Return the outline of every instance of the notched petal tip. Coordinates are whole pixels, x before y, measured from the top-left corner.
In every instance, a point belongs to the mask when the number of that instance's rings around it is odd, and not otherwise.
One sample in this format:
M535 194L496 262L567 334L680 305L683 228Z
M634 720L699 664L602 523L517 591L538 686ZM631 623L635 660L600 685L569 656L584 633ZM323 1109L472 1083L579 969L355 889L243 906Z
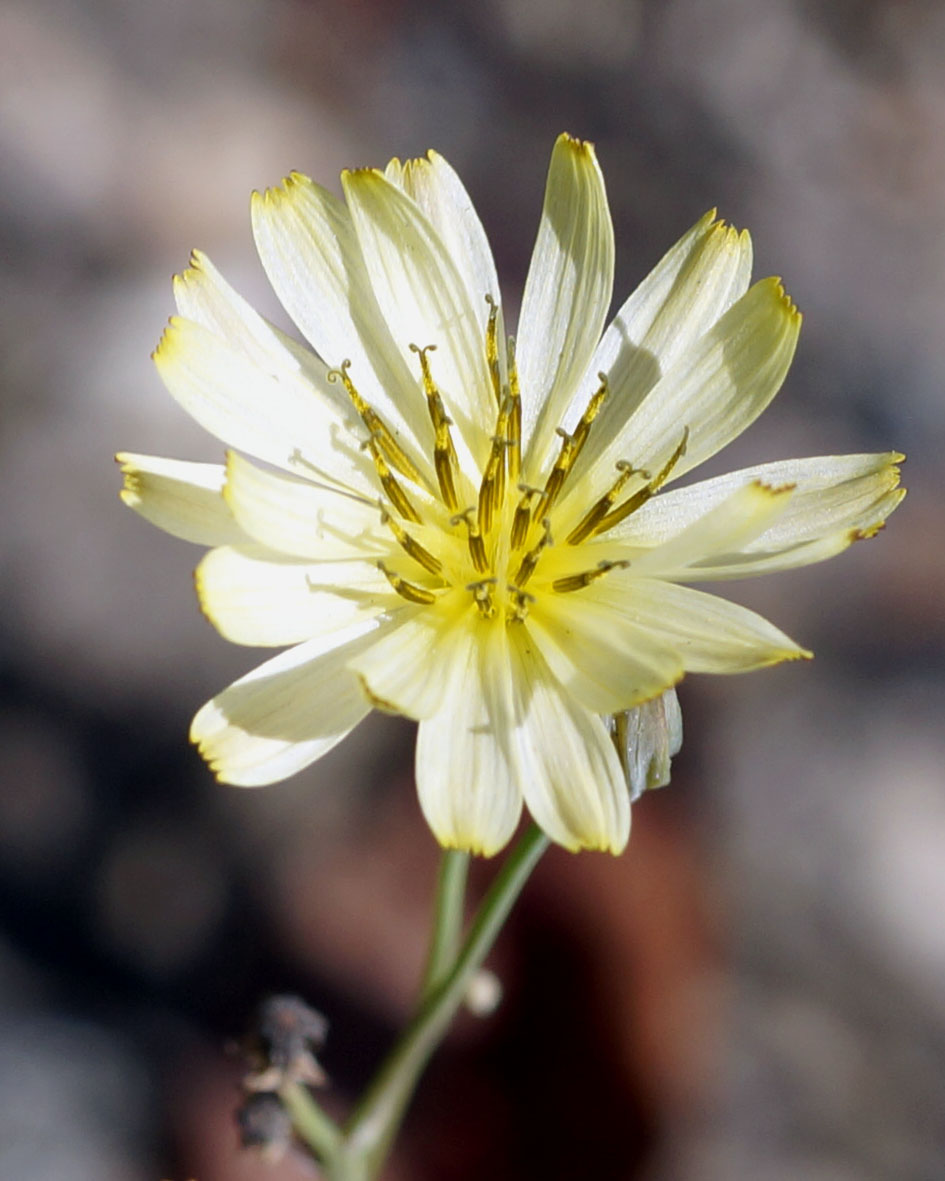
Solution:
M298 190L313 186L314 182L306 174L296 170L291 170L278 185L270 186L261 191L253 190L250 201L252 213L257 213L266 207L276 208L294 198Z
M224 501L232 511L234 507L234 492L231 486L231 482L237 474L235 470L241 463L245 470L248 465L241 455L231 448L225 450L224 463L224 481L221 493Z
M779 485L775 485L768 483L761 479L752 480L752 486L777 498L788 495L797 489L797 482L789 482Z
M212 699L200 708L192 719L188 734L188 740L195 748L218 783L233 784L234 780L227 778L224 760L214 753L214 736L219 733L223 719Z
M770 289L781 310L786 313L787 317L799 327L803 317L793 300L787 292L780 276L772 276L760 281L760 285L767 285Z
M761 479L755 478L746 487L758 495L760 500L767 500L773 503L780 500L789 498L797 489L797 484L793 482L776 485L768 483Z
M177 347L182 325L187 322L179 315L173 315L169 319L161 336L151 355L151 359L160 369L162 364L168 360Z
M852 544L857 541L874 539L886 526L886 519L879 521L868 527L853 529L848 533L848 542ZM903 497L906 490L902 490Z
M810 661L814 659L814 655L813 651L805 648L798 647L795 649L786 651L778 656L772 663L788 662L793 661Z
M555 150L569 150L577 156L596 161L596 154L594 142L579 139L568 132L562 132L558 137L555 144Z
M343 169L341 173L341 180L343 187L347 184L369 184L379 182L385 185L389 183L380 169L374 167L367 166L349 169Z
M120 466L120 470L123 477L123 483L118 494L121 501L127 506L133 508L140 503L140 492L141 484L139 472L130 453L119 452L113 457Z
M433 834L438 844L445 850L467 853L474 856L490 858L501 852L508 842L483 841L477 834L462 835L442 833L433 830Z
M610 854L615 857L620 856L625 850L629 841L629 829L626 836L622 836L618 839L613 839L613 835L603 835L596 837L583 839L579 837L572 842L565 843L558 837L554 838L555 842L572 854L586 852Z
M193 571L192 577L199 610L206 620L222 634L224 634L214 616L209 604L206 588L206 582L203 568L213 551L211 550L198 564Z

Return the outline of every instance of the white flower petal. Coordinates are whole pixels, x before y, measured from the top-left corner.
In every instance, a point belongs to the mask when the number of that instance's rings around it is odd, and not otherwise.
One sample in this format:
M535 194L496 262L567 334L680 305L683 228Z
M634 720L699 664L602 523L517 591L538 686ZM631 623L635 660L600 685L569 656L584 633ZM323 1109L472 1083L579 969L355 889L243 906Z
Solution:
M614 529L611 536L634 545L656 546L687 527L745 483L755 480L777 487L796 485L784 513L769 527L716 565L700 563L698 580L745 577L808 564L833 556L856 540L874 535L906 494L899 486L901 454L893 453L819 457L762 464L658 495Z
M344 629L360 618L373 617L401 603L380 571L367 562L309 563L280 558L271 551L252 546L219 548L209 551L194 573L200 608L221 634L232 642L257 646L284 646Z
M355 417L346 395L325 380L326 368L324 362L259 315L227 282L205 254L196 250L192 252L189 268L174 277L173 286L179 317L199 324L220 337L254 364L266 372L298 371L319 391L319 395L335 407L338 417L353 422Z
M342 182L375 295L395 342L405 352L411 344L421 349L434 344L437 350L429 356L432 376L444 400L448 412L477 465L482 465L488 452L497 410L488 371L480 310L474 310L465 283L436 231L413 200L376 170L365 169L342 173Z
M677 682L684 673L683 662L674 648L636 623L629 612L614 610L606 603L581 591L540 595L531 606L525 625L551 670L572 697L593 713L605 715L629 709L657 695Z
M404 612L398 627L387 633L351 663L352 670L361 677L367 693L379 708L415 719L431 717L441 710L455 661L460 660L469 642L469 634L477 631L478 613L465 592L448 594L436 607Z
M115 455L125 480L120 496L123 502L151 523L175 536L194 543L210 546L246 542L246 536L235 520L222 495L225 471L221 465L182 461L124 452Z
M670 250L624 304L604 334L564 424L572 430L599 384L599 372L605 373L609 385L607 395L575 469L575 476L591 466L659 379L700 339L748 288L752 262L751 236L715 220L715 211L710 211Z
M225 499L236 521L255 540L273 550L298 557L323 561L363 557L372 561L391 553L391 533L381 525L377 504L306 480L263 469L234 452L227 455Z
M775 488L756 480L737 489L677 534L633 559L631 568L634 576L647 577L700 579L703 566L710 567L727 555L738 553L766 530L786 511L795 490L790 484Z
M173 317L154 354L155 364L169 392L198 423L225 443L286 469L312 472L327 481L371 495L377 495L372 466L359 447L360 434L350 433L332 405L318 396L318 391L298 368L271 372L251 363L247 355L196 322Z
M190 736L220 781L241 786L258 786L280 781L304 768L336 745L371 710L356 678L346 671L347 662L360 648L371 641L380 624L369 618L358 623L346 631L311 640L275 657L244 676L203 706L193 720Z
M512 726L506 628L480 619L472 627L463 628L449 660L439 712L420 722L416 752L416 775L419 798L427 822L442 845L492 856L508 842L517 825L521 810L521 785L509 757Z
M525 468L528 480L536 481L543 467L554 433L596 349L612 296L614 257L613 230L602 175L592 145L562 134L556 142L550 164L541 221L524 290L516 352L522 398L523 435L527 442Z
M385 172L386 177L401 188L411 197L431 223L464 282L471 306L479 315L480 329L484 336L489 316L489 308L485 298L489 294L497 303L500 298L499 283L490 245L472 202L459 177L443 157L431 150L426 158L412 159L401 165L399 161L392 161Z
M405 361L406 342L393 341L379 308L349 212L341 201L300 173L292 173L281 186L253 196L252 217L256 247L272 287L295 324L329 366L337 369L345 359L351 361L350 376L362 397L379 413L415 465L429 478L428 458L433 435L418 378Z
M629 794L616 749L601 718L587 710L562 689L524 627L509 629L516 718L516 755L525 802L535 820L553 840L571 850L586 848L621 852L626 845L630 828Z
M749 426L778 392L793 357L801 318L776 278L757 282L650 390L648 395L601 454L594 468L570 485L567 506L591 504L611 486L618 461L628 461L636 467L645 467L655 476L667 464L685 437L686 447L668 475L672 480L709 458Z
M756 480L771 487L794 486L794 493L783 515L749 547L763 550L777 544L791 545L825 536L839 529L868 528L878 523L875 506L898 487L900 475L898 464L905 458L897 452L816 457L769 462L660 493L611 530L608 535L635 544L650 546L660 544L684 529L739 489Z
M784 633L757 613L714 595L668 582L636 578L631 570L614 572L588 589L588 594L612 612L624 615L650 637L650 643L663 645L676 653L687 672L724 674L749 671L784 661L809 658L811 654L799 646Z

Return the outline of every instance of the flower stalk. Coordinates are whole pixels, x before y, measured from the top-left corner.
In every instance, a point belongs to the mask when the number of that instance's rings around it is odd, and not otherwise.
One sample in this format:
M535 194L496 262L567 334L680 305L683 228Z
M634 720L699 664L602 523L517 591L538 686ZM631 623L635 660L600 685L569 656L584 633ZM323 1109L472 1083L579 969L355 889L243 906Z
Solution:
M446 849L442 854L436 889L433 930L429 952L420 992L421 999L427 998L449 971L456 959L462 936L466 883L468 874L469 856L465 851Z
M459 945L467 860L464 855L446 851L439 875L431 946L417 1011L342 1129L333 1123L304 1088L292 1084L281 1095L290 1112L298 1135L318 1156L330 1181L373 1181L379 1174L421 1074L463 1002L471 980L486 958L529 876L550 842L538 826L532 824L514 847L481 904L464 941Z

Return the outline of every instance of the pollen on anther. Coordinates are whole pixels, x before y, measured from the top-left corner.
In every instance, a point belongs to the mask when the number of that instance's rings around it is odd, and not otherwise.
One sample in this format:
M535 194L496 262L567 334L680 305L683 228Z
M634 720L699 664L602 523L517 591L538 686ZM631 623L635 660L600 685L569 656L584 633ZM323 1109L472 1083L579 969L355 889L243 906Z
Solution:
M454 526L462 522L466 525L468 537L468 549L474 566L478 572L483 573L488 569L488 558L481 530L477 516L477 506L472 506L452 517L450 523Z
M377 567L385 576L395 592L408 601L418 604L429 605L436 601L436 596L433 592L409 582L388 568L383 561L377 560Z
M420 477L416 468L381 417L359 393L348 372L351 366L351 360L346 358L339 367L327 370L326 377L330 383L341 381L356 411L359 415L368 431L370 437L384 454L388 462L402 475L414 482L420 482Z
M553 544L549 518L545 517L542 522L543 528L543 535L532 549L525 554L514 579L514 584L520 588L524 587L534 573L543 550Z
M614 569L627 568L630 563L624 560L599 562L596 568L552 581L552 589L559 593L567 593L582 589Z
M472 593L474 601L481 615L487 619L493 618L496 611L494 590L496 583L496 578L487 578L466 585L466 589Z

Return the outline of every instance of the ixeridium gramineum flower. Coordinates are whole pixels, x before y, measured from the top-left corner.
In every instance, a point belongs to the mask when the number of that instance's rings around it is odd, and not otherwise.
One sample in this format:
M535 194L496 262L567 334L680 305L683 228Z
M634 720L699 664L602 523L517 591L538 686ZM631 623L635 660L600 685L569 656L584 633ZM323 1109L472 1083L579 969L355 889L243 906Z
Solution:
M178 309L154 356L170 394L230 449L224 466L122 454L125 501L156 525L211 549L196 571L200 604L223 636L241 644L290 647L220 693L195 715L192 737L221 781L242 785L268 784L296 773L335 745L375 706L419 720L415 773L423 812L440 843L491 855L507 842L525 805L551 838L569 848L623 849L630 829L630 790L665 779L680 725L673 687L686 672L736 673L809 654L759 615L688 585L788 569L828 557L877 530L900 499L896 453L780 461L671 490L668 486L725 446L757 417L778 391L792 359L801 318L776 278L750 284L751 239L707 214L671 249L603 331L612 295L614 244L604 183L592 146L563 134L554 147L538 236L525 288L515 345L507 335L496 272L485 234L459 178L440 156L343 173L344 202L297 173L252 201L257 248L273 288L314 353L256 315L200 253L174 284ZM633 762L650 716L662 726L662 747ZM613 729L631 754L622 760Z

